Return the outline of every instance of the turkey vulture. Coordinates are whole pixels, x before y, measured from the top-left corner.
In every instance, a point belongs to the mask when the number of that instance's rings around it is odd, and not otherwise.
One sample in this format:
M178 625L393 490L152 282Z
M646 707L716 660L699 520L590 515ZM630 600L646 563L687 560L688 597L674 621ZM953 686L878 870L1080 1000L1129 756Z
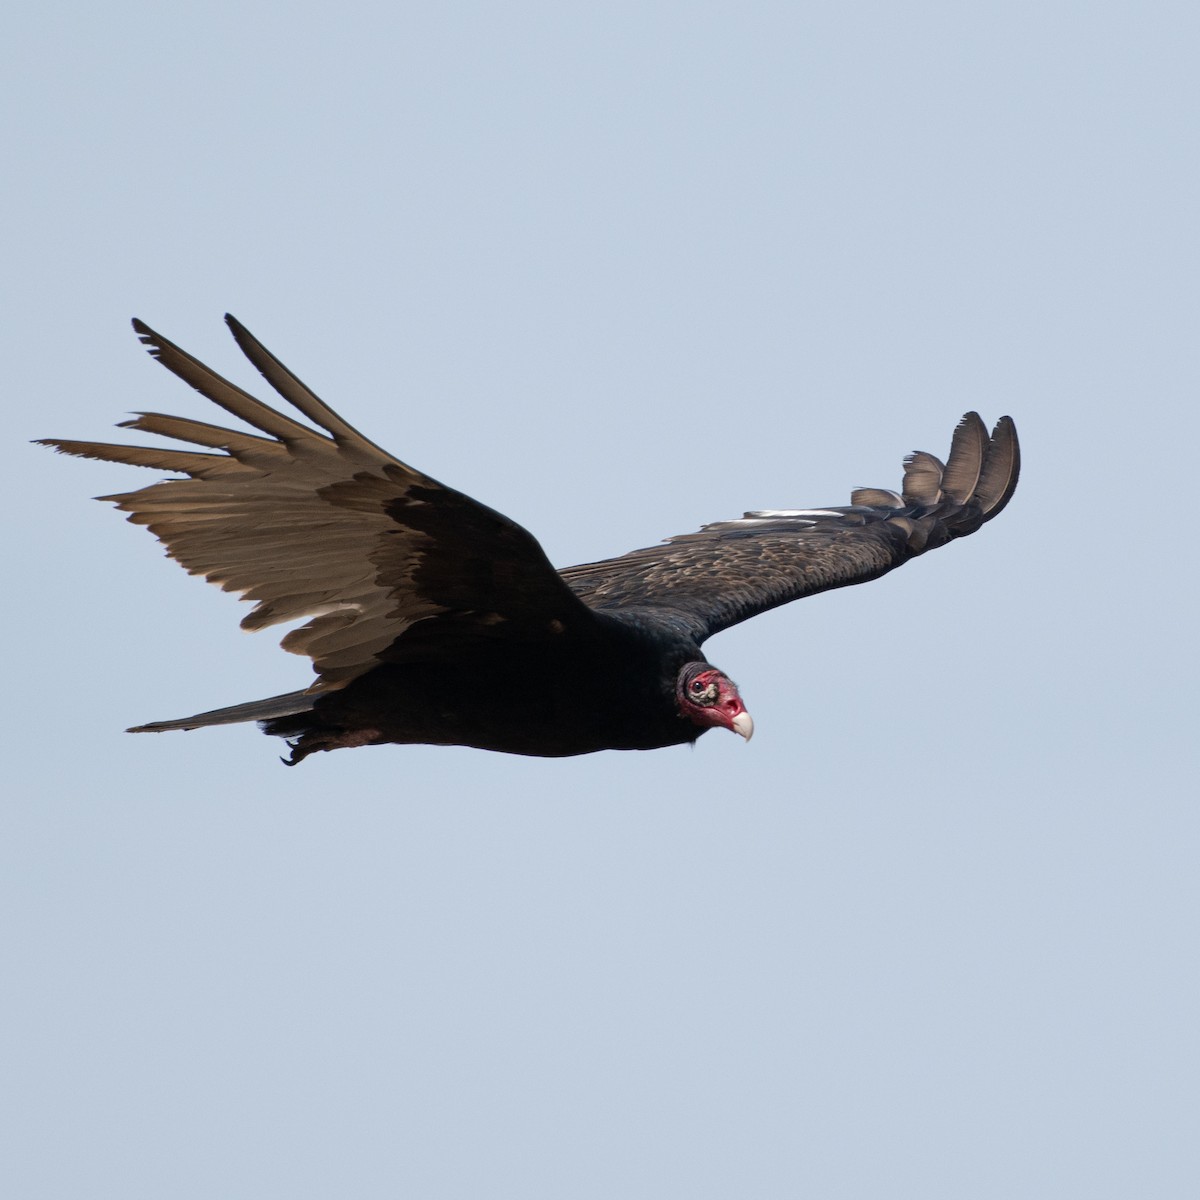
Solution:
M706 661L700 647L708 637L752 616L805 595L874 579L925 551L974 532L1004 508L1018 483L1019 449L1012 419L1002 416L990 436L977 413L965 414L954 433L947 463L921 451L906 458L901 492L858 488L847 507L751 512L613 559L555 570L532 534L499 513L423 474L374 445L328 407L231 316L225 318L240 349L270 384L311 426L256 399L135 319L134 329L153 357L200 393L258 431L251 433L158 413L142 413L122 426L200 446L201 450L42 439L66 454L163 470L179 476L106 498L150 530L185 568L256 604L240 624L248 630L309 617L281 640L284 649L311 657L318 679L305 690L136 728L132 732L179 730L246 721L289 740L292 766L314 752L389 742L461 745L526 755L567 756L607 749L648 749L693 742L710 727L724 727L749 740L754 726L733 681Z

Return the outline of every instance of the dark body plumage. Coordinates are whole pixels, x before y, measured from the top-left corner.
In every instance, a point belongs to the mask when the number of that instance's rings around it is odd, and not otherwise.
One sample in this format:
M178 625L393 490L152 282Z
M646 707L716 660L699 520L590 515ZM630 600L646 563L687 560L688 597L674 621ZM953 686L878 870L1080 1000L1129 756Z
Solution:
M416 471L368 441L315 396L233 318L226 318L240 347L265 378L316 430L254 399L136 320L137 334L162 364L257 432L253 434L161 414L143 413L124 425L204 447L202 451L45 439L44 443L70 454L168 471L182 476L108 498L155 534L186 569L256 602L242 626L249 629L310 618L283 638L284 648L312 657L318 680L307 690L136 729L159 731L254 720L291 742L293 764L314 751L385 742L455 744L530 755L561 756L607 749L649 749L692 741L717 724L748 736L753 728L733 684L703 658L704 639L755 614L805 595L873 579L927 550L973 532L1003 509L1016 487L1020 456L1013 422L1003 416L990 436L974 412L959 422L946 465L924 452L907 458L902 493L859 488L845 507L749 513L611 560L555 571L532 535L508 518Z

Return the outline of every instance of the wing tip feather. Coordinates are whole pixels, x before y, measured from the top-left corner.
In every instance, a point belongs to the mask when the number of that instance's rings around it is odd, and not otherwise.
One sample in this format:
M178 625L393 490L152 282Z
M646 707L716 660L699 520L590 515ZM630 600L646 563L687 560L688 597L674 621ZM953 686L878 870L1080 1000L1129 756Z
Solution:
M990 435L980 415L973 410L964 414L956 426L945 464L928 452L918 451L904 457L903 499L907 504L932 506L946 499L961 507L975 502L986 521L999 514L1011 499L1019 479L1020 453L1015 424L1008 414L999 418Z
M979 479L985 457L988 441L987 428L977 412L971 411L964 414L956 426L941 483L942 492L954 502L965 505L972 497Z
M924 451L914 451L904 458L904 474L902 484L902 496L906 503L916 505L934 505L941 499L941 485L945 470L944 464L936 456Z
M976 492L985 520L993 519L1005 508L1013 496L1019 480L1021 463L1019 439L1014 421L1009 415L1003 415L997 420L988 442Z
M131 319L132 327L136 335L151 356L156 358L160 357L163 351L162 343L163 339L146 323L139 318L135 317Z

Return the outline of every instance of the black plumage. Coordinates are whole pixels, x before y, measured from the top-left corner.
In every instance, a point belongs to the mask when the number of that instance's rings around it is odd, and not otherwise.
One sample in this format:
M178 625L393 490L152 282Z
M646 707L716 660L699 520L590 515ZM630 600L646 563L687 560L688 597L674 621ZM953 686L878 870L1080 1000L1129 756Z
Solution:
M906 458L902 493L858 488L844 508L751 512L619 557L556 571L533 536L513 521L392 457L338 417L233 318L225 318L240 348L276 391L313 425L298 422L233 385L137 320L133 326L154 357L210 400L258 431L253 434L161 414L141 413L123 426L190 443L203 451L46 439L42 442L68 454L165 470L180 476L107 498L156 535L185 568L255 603L241 625L248 630L308 618L283 638L284 648L311 657L318 678L307 690L135 728L136 733L257 720L266 732L290 739L292 764L319 750L388 742L456 744L529 755L562 756L607 749L647 749L692 741L716 725L749 737L753 727L735 685L700 652L705 639L724 628L798 597L875 578L928 550L975 531L1004 508L1018 483L1019 449L1013 422L1003 416L989 436L977 413L966 413L955 431L947 464L921 451Z

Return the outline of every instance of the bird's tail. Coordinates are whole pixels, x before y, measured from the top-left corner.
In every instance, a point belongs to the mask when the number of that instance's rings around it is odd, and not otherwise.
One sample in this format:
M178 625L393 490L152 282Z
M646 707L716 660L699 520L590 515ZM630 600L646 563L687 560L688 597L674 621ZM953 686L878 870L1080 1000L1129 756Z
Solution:
M278 696L217 709L180 719L153 722L130 728L127 732L160 732L176 730L188 730L203 727L253 721L265 721L310 711L316 698L313 694L303 691L297 691Z

